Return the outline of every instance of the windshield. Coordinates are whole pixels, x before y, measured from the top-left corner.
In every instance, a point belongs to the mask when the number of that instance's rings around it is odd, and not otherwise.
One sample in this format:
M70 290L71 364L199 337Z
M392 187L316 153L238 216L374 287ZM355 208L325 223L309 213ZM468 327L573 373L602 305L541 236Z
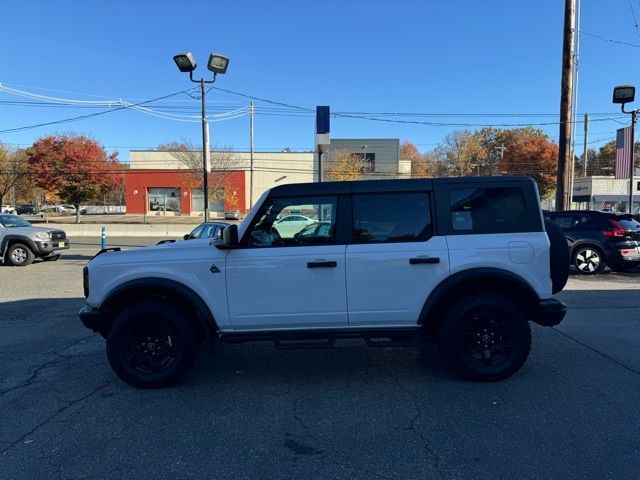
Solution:
M25 227L30 227L31 225L29 222L24 220L18 216L12 215L0 215L0 225L6 228Z

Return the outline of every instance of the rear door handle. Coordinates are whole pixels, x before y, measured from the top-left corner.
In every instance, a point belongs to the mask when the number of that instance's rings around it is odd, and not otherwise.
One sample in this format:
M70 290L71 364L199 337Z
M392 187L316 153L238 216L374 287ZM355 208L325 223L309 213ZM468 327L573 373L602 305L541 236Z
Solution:
M337 267L337 262L335 261L316 261L312 262L308 262L307 264L307 268L333 268Z
M409 263L413 265L418 264L435 264L440 263L440 258L438 257L412 257L414 258L410 258Z

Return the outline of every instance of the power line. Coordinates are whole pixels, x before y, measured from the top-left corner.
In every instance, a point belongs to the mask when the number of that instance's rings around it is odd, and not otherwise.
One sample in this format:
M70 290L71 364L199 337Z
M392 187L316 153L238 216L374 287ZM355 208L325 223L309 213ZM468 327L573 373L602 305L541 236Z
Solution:
M580 34L595 38L608 43L620 44L622 45L629 46L637 48L640 48L640 44L635 44L623 41L612 39L606 38L599 35L594 34L583 31L580 31Z
M640 28L639 28L635 13L631 0L628 0L629 6L630 7L634 23L634 26L639 36L640 36Z
M31 129L46 126L53 125L91 118L120 110L132 108L128 106L122 106L112 109L106 110L85 115L47 122L8 129L0 130L0 134L5 133L9 133ZM189 90L184 90L166 95L134 104L133 106L138 106L179 95L187 92Z

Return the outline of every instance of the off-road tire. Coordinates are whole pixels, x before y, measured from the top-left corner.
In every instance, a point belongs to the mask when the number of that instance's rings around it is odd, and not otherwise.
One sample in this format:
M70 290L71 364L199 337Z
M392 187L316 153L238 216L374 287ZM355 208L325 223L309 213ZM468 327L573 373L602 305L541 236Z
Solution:
M179 382L193 366L199 354L201 342L197 329L185 311L176 305L162 301L144 300L130 306L117 315L107 333L107 342L106 346L107 356L112 368L121 379L133 386L144 388L154 388L171 386ZM157 357L153 355L154 349L158 355L168 355L168 351L173 351L173 358L156 371L152 369L153 361L157 361Z
M4 256L4 260L6 264L13 266L25 266L29 265L33 262L34 258L34 254L30 248L26 245L21 243L14 243L7 249Z
M550 257L550 274L552 282L552 294L560 292L567 283L569 274L571 260L567 241L564 233L560 227L554 222L549 220L545 220L545 229L550 242L549 259Z
M525 314L512 300L503 295L491 293L477 293L466 297L452 305L445 311L437 332L437 341L440 352L450 366L466 379L488 382L502 380L512 375L519 370L527 359L531 346L531 330Z

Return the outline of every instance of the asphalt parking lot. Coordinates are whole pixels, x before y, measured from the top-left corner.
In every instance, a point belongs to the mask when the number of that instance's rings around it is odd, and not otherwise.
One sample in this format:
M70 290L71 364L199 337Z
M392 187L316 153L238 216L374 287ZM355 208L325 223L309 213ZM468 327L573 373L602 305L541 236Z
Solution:
M517 375L494 385L465 382L453 376L430 344L422 348L371 349L358 342L343 342L334 350L278 351L269 344L219 345L213 353L204 354L183 385L165 390L137 390L121 382L110 369L104 353L104 339L82 327L76 313L82 305L81 267L98 250L99 239L72 239L74 247L55 263L37 263L25 268L0 267L0 478L235 478L530 479L639 478L640 454L640 272L571 278L568 287L559 297L571 307L565 321L557 328L534 327L534 345L528 362ZM128 238L126 245L150 245L158 240Z

